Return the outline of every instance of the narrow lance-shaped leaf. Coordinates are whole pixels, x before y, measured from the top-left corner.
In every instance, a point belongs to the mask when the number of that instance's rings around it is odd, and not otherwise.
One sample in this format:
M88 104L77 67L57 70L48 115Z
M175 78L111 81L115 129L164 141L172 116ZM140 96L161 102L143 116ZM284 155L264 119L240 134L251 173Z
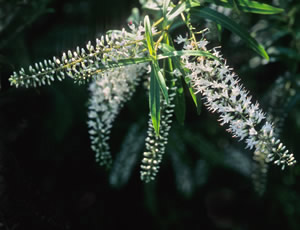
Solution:
M247 43L247 45L255 51L260 55L268 60L270 58L269 57L266 51L244 28L229 18L218 12L209 8L195 8L191 10L191 13L193 17L197 17L206 18L211 20L222 25L225 28L238 35L243 40Z
M154 71L155 75L156 78L162 91L162 93L167 103L169 103L168 94L167 88L166 85L163 74L161 73L157 60L156 52L154 48L154 45L152 33L150 21L148 16L145 16L144 23L145 29L145 33L147 45L150 56L152 60L152 71Z
M167 103L168 105L169 103L168 92L165 81L164 77L160 69L157 61L153 61L152 64L153 69L154 73L159 85L163 95Z
M157 58L158 60L171 57L182 56L202 56L210 58L217 60L220 60L215 56L210 53L211 52L200 50L184 50L176 51L178 50L170 51L169 51L165 50L167 51L157 56Z
M176 85L177 87L175 99L175 115L179 124L184 125L185 118L186 114L186 105L185 100L184 89L181 77L180 79L177 80ZM176 67L176 65L173 66Z
M151 59L147 57L144 57L140 58L134 58L122 59L118 60L118 62L109 61L105 64L107 65L99 64L99 65L98 69L106 69L115 68L128 65L137 64L141 63L150 62L151 60Z
M173 10L169 12L170 13L166 15L168 16L166 17L168 22L172 22L176 17L186 10L191 8L192 7L200 6L200 3L195 1L190 0L186 0L188 1L185 1L178 5L174 8L173 9Z
M149 104L152 121L154 129L155 129L156 135L159 135L160 117L160 92L159 85L157 79L155 75L155 71L153 65L153 63L151 67L150 79L150 83L149 100Z
M258 1L240 0L235 0L235 4L237 4L238 9L244 12L254 13L259 14L276 14L281 13L285 10L284 9L275 7L264 3L256 2ZM232 8L233 7L229 0L205 0L208 2L223 6L228 8Z
M168 7L170 3L170 0L164 0L163 3L163 16L166 17Z
M148 49L150 56L155 56L155 52L153 39L151 26L150 21L148 15L146 15L144 19L145 35Z
M162 11L164 19L163 22L162 27L165 28L168 23L167 17L168 9L170 2L170 0L163 0L163 4Z
M221 42L222 38L222 26L221 25L217 23L216 25L217 27L217 33L219 42Z

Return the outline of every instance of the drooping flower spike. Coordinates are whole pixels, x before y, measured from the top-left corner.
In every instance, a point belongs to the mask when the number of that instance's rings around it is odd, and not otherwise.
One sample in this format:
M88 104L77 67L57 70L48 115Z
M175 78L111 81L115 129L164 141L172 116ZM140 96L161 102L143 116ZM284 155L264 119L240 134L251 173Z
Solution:
M273 162L278 165L283 169L296 163L294 156L274 135L274 129L271 123L267 121L264 113L259 107L259 103L253 103L249 94L242 85L238 77L226 63L219 50L215 47L211 53L220 60L215 60L202 58L194 61L188 56L181 57L185 67L191 71L186 77L191 80L191 84L196 93L200 93L205 101L205 104L209 111L218 113L220 117L219 121L221 125L228 125L227 131L231 133L233 137L242 140L246 143L246 148L255 149L255 154L259 153L265 155L265 162ZM206 49L206 43L202 40L196 44L188 40L184 40L184 49L190 50L199 48ZM181 43L182 39L179 37L176 41Z

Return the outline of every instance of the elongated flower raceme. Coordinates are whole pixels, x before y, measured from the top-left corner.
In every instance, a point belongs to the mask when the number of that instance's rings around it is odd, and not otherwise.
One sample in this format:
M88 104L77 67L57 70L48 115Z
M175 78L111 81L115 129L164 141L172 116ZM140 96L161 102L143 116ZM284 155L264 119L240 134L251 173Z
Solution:
M220 60L214 60L199 58L195 62L189 57L182 57L185 67L189 69L191 73L186 77L190 78L192 86L196 93L201 93L205 101L205 104L210 111L219 113L220 117L219 121L221 125L229 124L227 131L240 140L244 140L247 145L246 148L255 148L255 152L263 153L266 156L265 161L274 163L284 169L286 165L290 166L296 163L293 154L289 152L283 144L274 135L274 130L272 124L266 120L265 115L259 107L258 103L252 103L251 98L248 93L240 83L238 78L227 65L219 51L215 48L211 53ZM190 50L193 49L206 49L207 42L204 39L198 42L190 42L187 38L184 42L184 49Z
M17 87L35 87L47 84L49 85L56 79L61 80L65 78L66 76L72 78L77 83L81 84L90 80L92 76L111 68L118 67L118 60L122 58L131 58L139 56L143 53L143 44L144 34L143 36L144 29L142 26L136 27L132 24L130 32L126 32L124 28L122 31L114 31L96 40L96 44L94 45L90 42L87 43L86 48L81 48L77 47L74 51L70 50L63 54L61 58L52 57L53 59L45 60L42 62L36 63L28 68L27 72L23 67L17 72L13 73L9 80L11 84Z
M96 160L101 165L110 166L112 160L108 144L109 136L112 126L112 124L125 102L129 100L134 92L139 80L139 76L144 73L145 64L137 64L123 67L108 71L100 75L93 80L89 88L91 95L89 102L89 110L88 115L89 119L88 124L92 148L96 154Z
M139 77L145 72L147 64L143 63L139 64L134 64L107 70L94 76L89 88L91 95L89 102L89 110L88 115L89 119L88 124L92 150L96 153L96 160L100 165L104 165L110 167L112 159L108 142L109 141L112 124L125 102L129 100L134 92L137 85L140 79ZM117 63L121 59L127 58L131 56L136 57L143 57L144 54L137 45L130 50L126 46L107 54L109 59ZM112 41L107 43L111 45L115 43L124 42L123 39L127 36L124 32L112 33L111 38L107 38L107 40ZM137 28L134 26L130 27L138 39L144 39L142 34L143 28L141 27ZM130 40L125 40L125 44ZM107 64L102 59L102 63Z
M165 147L167 143L168 139L169 131L171 127L172 120L171 119L173 115L175 105L174 105L173 101L176 94L176 86L172 86L169 91L169 103L168 105L164 99L161 105L161 123L159 133L159 135L156 135L151 118L151 114L148 123L148 128L146 141L146 151L143 153L144 157L142 160L141 171L141 179L147 183L154 180L159 170L160 165L159 165L162 160L163 155L165 152ZM178 80L175 77L173 80L174 81Z

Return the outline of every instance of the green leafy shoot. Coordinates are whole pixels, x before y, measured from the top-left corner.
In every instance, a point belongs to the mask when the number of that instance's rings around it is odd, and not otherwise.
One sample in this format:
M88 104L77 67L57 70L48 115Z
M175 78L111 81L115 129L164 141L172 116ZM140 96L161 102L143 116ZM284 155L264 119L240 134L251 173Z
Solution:
M157 72L156 72L154 67L152 63L151 67L150 80L149 103L149 104L152 122L155 132L157 136L159 135L160 119L160 93L159 84L157 80L157 75L156 77Z
M241 26L226 16L216 11L209 8L195 8L191 10L191 13L194 17L203 18L209 19L221 25L225 28L238 35L241 39L245 41L248 46L260 55L269 61L269 57L267 53L263 47Z
M152 33L152 28L150 22L149 16L147 14L144 19L145 34L147 46L150 57L155 57L156 55L154 47L154 43Z
M256 2L258 1L240 0L235 0L234 2L238 8L240 10L247 13L264 14L276 14L281 13L285 10L284 9L275 7L264 3ZM205 0L208 2L223 6L229 8L233 8L234 6L230 3L233 0L227 1L229 0Z
M192 7L200 6L200 3L196 1L188 0L187 0L178 5L169 12L166 17L168 22L170 23L171 22L179 15L185 11L191 8Z
M160 70L159 65L157 61L156 51L154 47L154 43L153 39L151 26L150 21L148 16L145 16L144 24L145 28L145 33L147 45L150 57L152 60L152 67L154 68L151 70L155 72L155 76L161 89L163 95L167 103L169 103L168 94L168 93L164 77ZM159 57L162 59L165 57Z
M156 77L161 90L164 97L168 105L169 103L168 92L165 81L164 77L160 69L159 65L157 61L152 61L152 65L154 73L155 73L155 77Z
M200 50L184 50L178 51L174 50L176 51L171 51L165 52L159 55L158 56L157 60L171 57L186 56L202 56L210 58L217 60L220 60L215 56L210 53L211 52Z
M166 18L167 10L170 3L170 0L164 0L163 3L163 8L162 9L163 13L163 17Z

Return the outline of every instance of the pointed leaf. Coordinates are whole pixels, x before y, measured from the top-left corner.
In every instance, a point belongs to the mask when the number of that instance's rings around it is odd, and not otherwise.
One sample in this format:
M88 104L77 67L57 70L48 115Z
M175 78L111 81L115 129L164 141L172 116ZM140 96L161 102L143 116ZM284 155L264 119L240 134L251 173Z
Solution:
M234 21L229 18L226 16L216 11L209 8L195 8L191 10L191 12L192 16L197 17L206 18L211 20L222 25L225 28L236 34L244 40L250 48L251 48L263 57L269 60L269 57L266 51L246 30Z
M187 0L176 6L173 10L168 13L166 17L168 22L172 22L176 17L186 10L191 8L192 7L200 6L200 3L192 0Z
M235 0L236 6L237 4L238 9L244 12L254 13L259 14L276 14L281 13L285 10L284 9L275 7L264 3L256 2L258 1L240 0ZM232 8L233 7L228 0L205 0L208 2L223 6L228 8Z
M163 95L167 103L168 105L169 103L168 93L164 77L160 69L157 61L153 61L152 64L153 71L159 85Z
M164 0L163 3L163 17L166 17L168 7L170 3L170 0Z
M175 115L179 124L184 125L185 118L186 112L186 105L185 101L184 88L182 82L182 78L179 78L176 82L176 88L177 86L176 94L174 102L175 102Z
M152 122L155 132L157 136L159 135L160 119L160 91L158 82L155 73L153 65L152 64L152 69L150 75L150 84L149 99L149 103L150 111Z
M146 15L144 19L145 35L148 49L150 56L155 55L154 45L152 33L152 29L148 15Z
M100 63L98 69L104 69L115 68L128 65L137 64L142 63L149 62L153 59L147 57L143 57L141 58L135 58L121 59L116 62L114 61L109 61L104 65Z
M161 59L168 58L178 56L203 56L217 60L220 60L215 56L210 53L211 52L200 50L181 50L179 51L176 50L172 51L168 51L161 54L157 56L158 61L159 60Z
M217 23L216 25L217 27L217 33L219 42L221 42L222 38L222 26L221 25Z

